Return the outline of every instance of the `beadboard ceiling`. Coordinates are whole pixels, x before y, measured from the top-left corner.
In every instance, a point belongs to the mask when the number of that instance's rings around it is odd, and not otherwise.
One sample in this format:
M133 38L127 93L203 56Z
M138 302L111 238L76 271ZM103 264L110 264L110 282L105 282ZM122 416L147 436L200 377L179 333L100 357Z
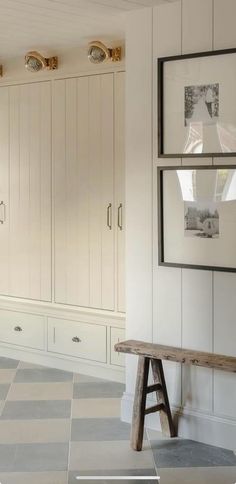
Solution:
M22 55L28 50L41 49L43 54L54 53L58 50L78 46L83 46L90 40L100 39L104 41L124 39L124 16L126 12L139 8L156 5L173 0L0 0L0 60L11 57Z

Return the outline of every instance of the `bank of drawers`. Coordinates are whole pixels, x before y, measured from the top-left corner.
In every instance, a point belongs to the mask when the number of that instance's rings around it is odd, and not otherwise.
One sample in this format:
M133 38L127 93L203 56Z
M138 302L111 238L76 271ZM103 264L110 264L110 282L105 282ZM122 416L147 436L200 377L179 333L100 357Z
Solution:
M117 366L124 366L124 355L114 352L114 345L118 342L125 339L125 331L120 328L75 321L51 317L47 318L46 316L6 310L0 309L0 342L30 348L41 350L46 350L51 353L55 353L84 359L96 362L109 364ZM108 351L108 345L110 345L110 351Z
M48 318L48 351L90 360L105 363L107 362L107 347L106 326L78 322L53 318Z
M19 312L4 310L0 310L0 341L12 344L35 349L44 350L46 346L46 317L38 315Z

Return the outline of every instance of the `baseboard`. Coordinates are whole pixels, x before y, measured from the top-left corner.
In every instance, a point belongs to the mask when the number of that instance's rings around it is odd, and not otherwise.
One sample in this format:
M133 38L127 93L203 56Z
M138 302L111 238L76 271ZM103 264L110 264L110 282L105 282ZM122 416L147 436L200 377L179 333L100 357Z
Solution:
M176 407L172 407L172 412L177 423L178 427L178 436L216 446L236 451L236 421L211 414L207 414L187 409L180 410ZM123 422L131 422L132 417L133 395L125 393L122 398L121 411L121 417ZM145 420L146 427L151 429L161 431L159 415L157 413L148 415ZM151 399L149 403L153 402Z
M13 345L9 346L5 344L1 344L0 349L0 356L9 358L18 359L26 362L54 368L62 370L74 372L96 377L98 378L110 380L123 383L124 381L124 368L120 367L114 368L114 366L108 365L100 365L97 363L89 362L74 358L70 358L63 355L54 354L46 352L23 348L15 347Z

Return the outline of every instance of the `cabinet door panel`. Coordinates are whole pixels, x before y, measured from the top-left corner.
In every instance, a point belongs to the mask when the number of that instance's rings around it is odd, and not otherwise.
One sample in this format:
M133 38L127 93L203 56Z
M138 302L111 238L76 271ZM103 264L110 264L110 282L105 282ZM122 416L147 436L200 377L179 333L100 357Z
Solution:
M120 72L116 74L115 81L115 164L116 196L117 234L117 248L116 252L117 256L117 307L118 311L125 312L125 139L124 141L125 133L125 72ZM120 212L120 218L118 222L118 209ZM120 228L118 225L119 222Z
M0 107L1 105L0 114L0 202L4 202L0 206L0 220L4 223L0 223L0 265L1 269L0 284L0 294L7 294L9 287L9 273L8 269L9 263L9 198L8 194L9 178L8 174L9 160L9 96L8 87L0 88Z
M2 156L1 163L1 183L4 183L5 188L0 188L0 197L8 198L5 211L7 223L2 226L7 233L3 241L1 230L0 235L2 252L1 257L5 257L5 261L2 265L0 281L0 293L11 296L49 301L51 300L51 90L49 81L25 85L19 85L0 89L1 106L0 123L0 132ZM4 125L2 117L5 111Z
M58 303L62 303L107 309L114 309L114 230L107 227L107 208L110 202L113 206L113 75L107 75L92 76L55 82L54 101L54 159L55 183L55 298Z

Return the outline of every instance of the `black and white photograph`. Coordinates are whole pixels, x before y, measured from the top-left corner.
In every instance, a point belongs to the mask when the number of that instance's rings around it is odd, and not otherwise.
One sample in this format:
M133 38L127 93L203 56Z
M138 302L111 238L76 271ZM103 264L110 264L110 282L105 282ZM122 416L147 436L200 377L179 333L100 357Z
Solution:
M189 86L185 86L184 91L184 104L185 126L188 126L193 123L201 123L204 125L213 125L217 123L219 116L219 82L214 84L202 85Z
M186 237L193 237L208 238L212 239L215 238L219 238L219 214L216 202L184 202L184 233Z

